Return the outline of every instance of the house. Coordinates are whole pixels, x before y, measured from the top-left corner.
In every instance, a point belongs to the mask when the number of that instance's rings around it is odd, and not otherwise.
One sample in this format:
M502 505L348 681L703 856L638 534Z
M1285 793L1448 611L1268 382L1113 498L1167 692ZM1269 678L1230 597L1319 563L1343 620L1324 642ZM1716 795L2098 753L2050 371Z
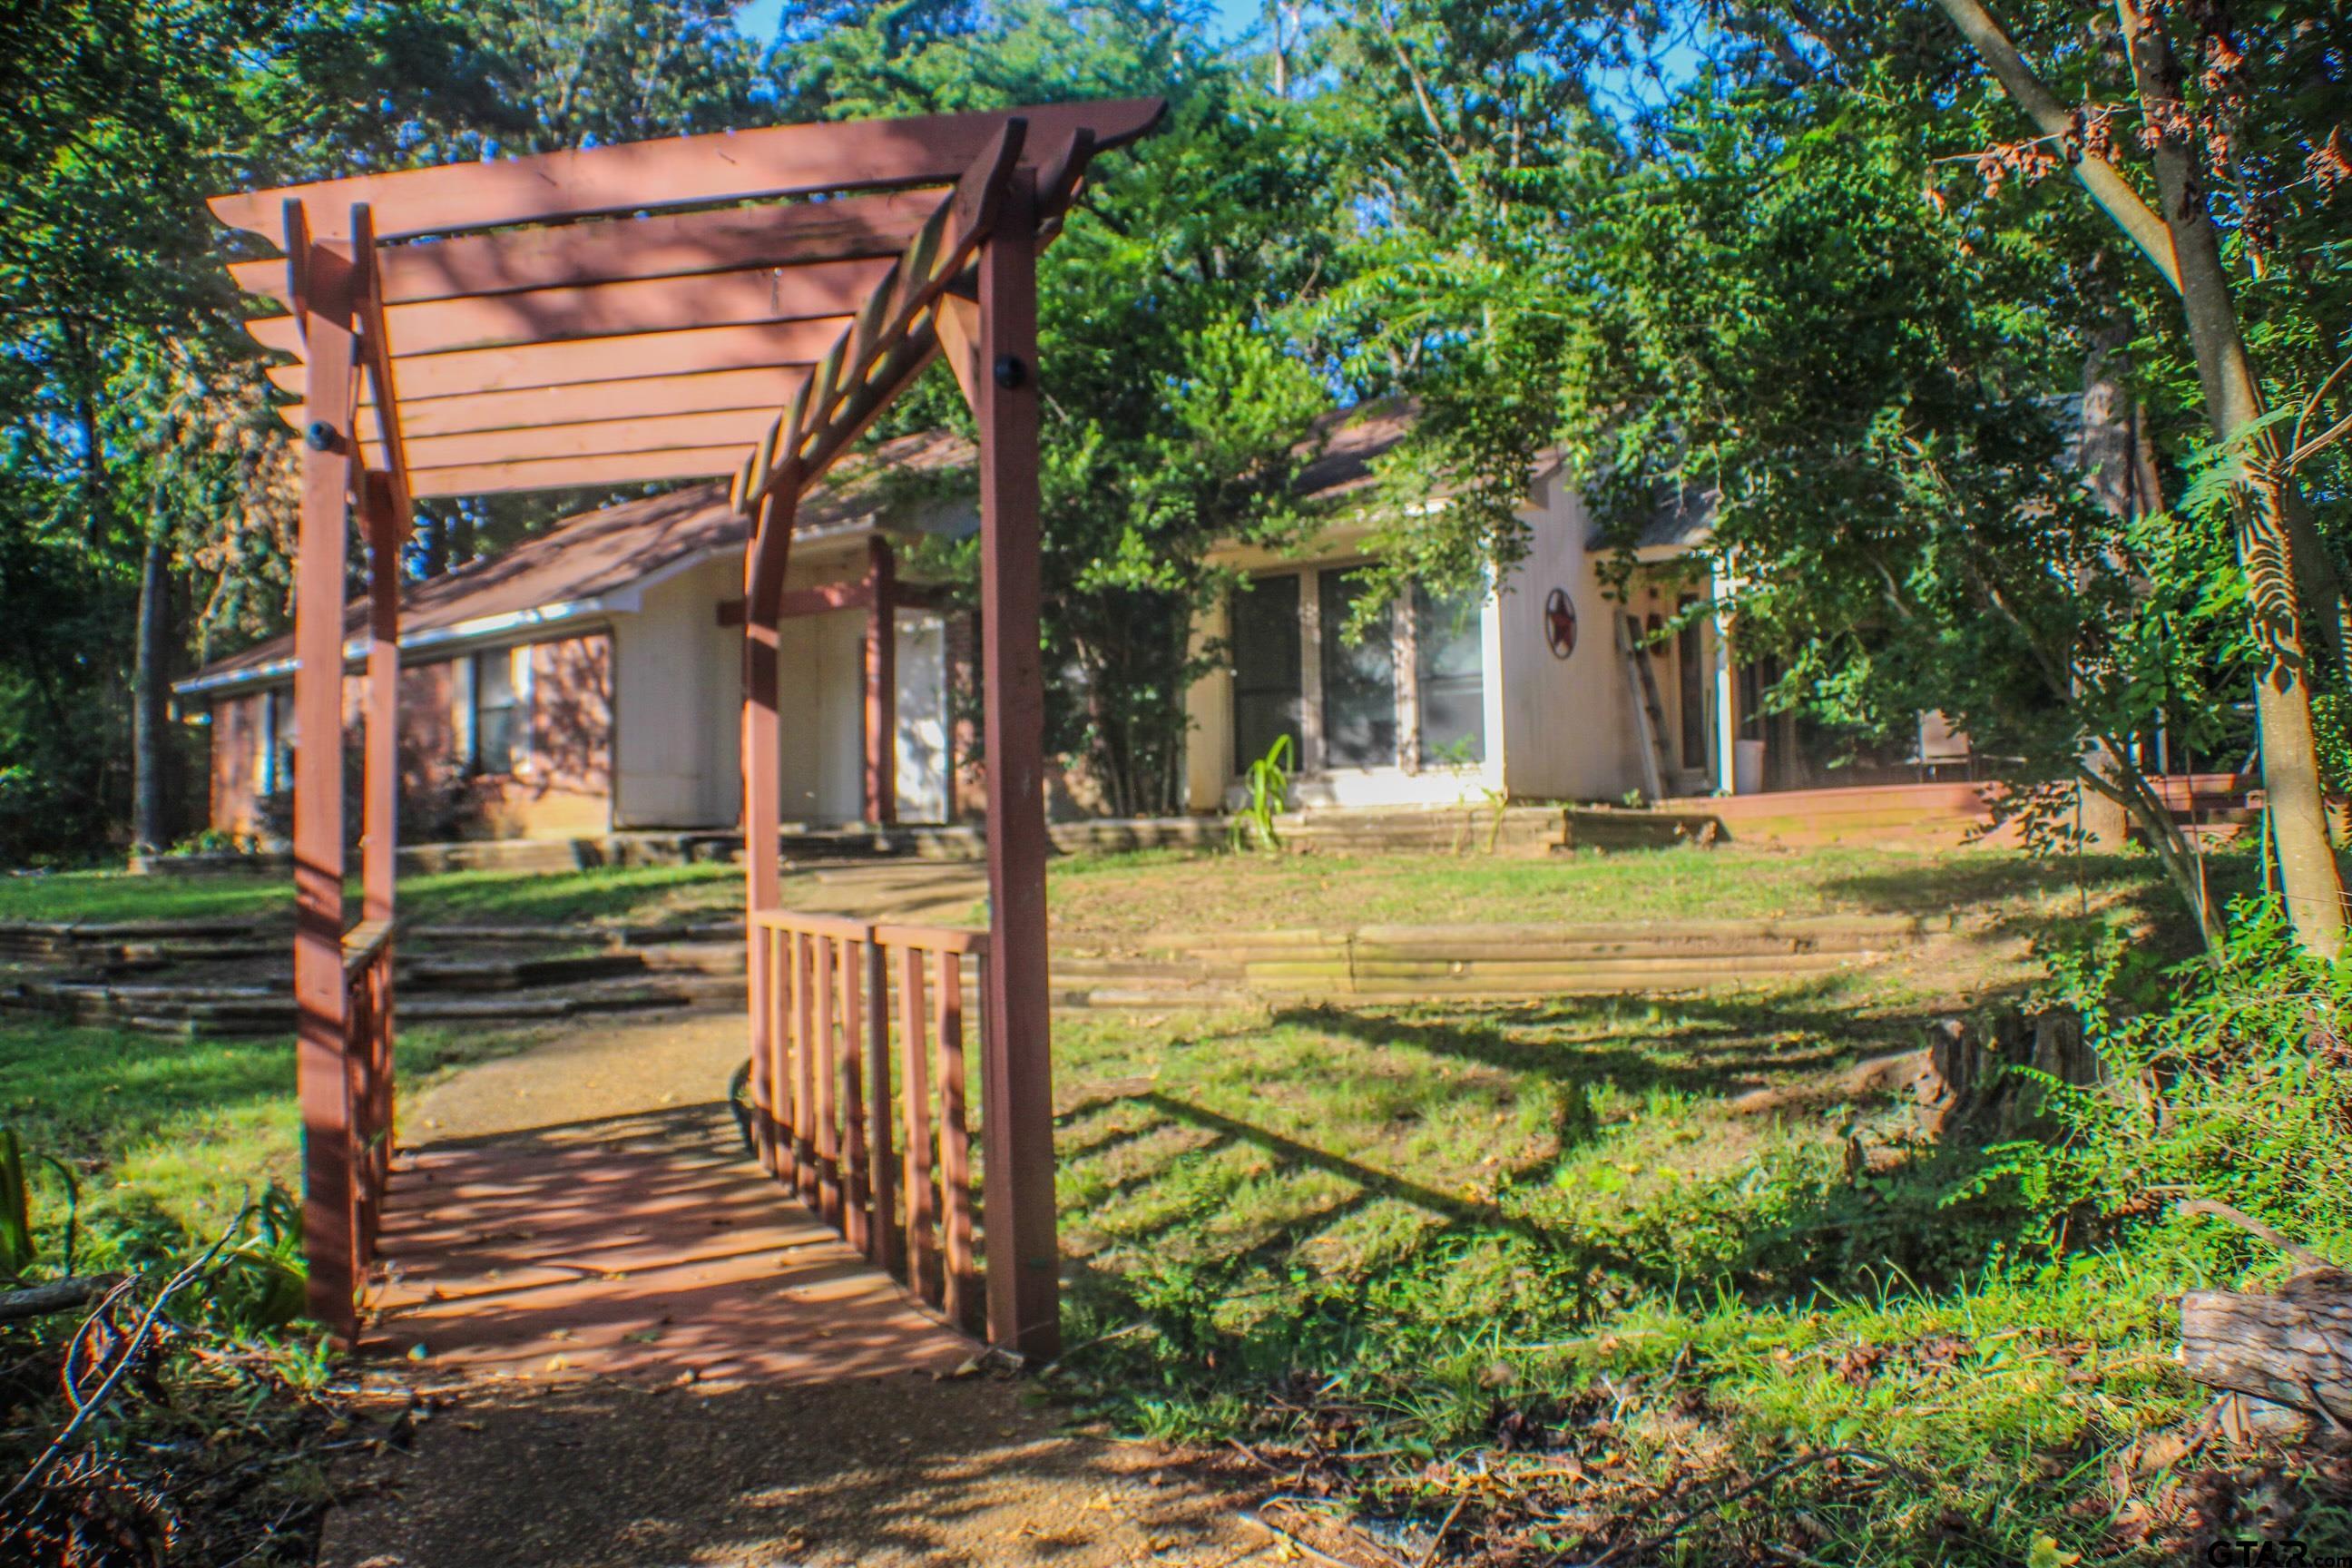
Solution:
M1713 510L1705 496L1675 497L1622 552L1598 528L1556 459L1539 464L1528 479L1527 554L1482 592L1447 597L1419 587L1376 613L1365 636L1349 639L1374 547L1375 463L1410 431L1410 407L1393 403L1359 408L1334 421L1301 486L1331 520L1306 544L1278 552L1234 545L1214 556L1245 582L1196 627L1195 648L1223 647L1223 660L1189 691L1188 807L1205 813L1240 803L1247 767L1286 736L1294 801L1308 808L1442 805L1499 796L1516 801L1606 801L1759 794L1844 784L1912 784L1971 766L1968 742L1931 712L1907 743L1874 747L1798 713L1768 711L1767 694L1782 673L1772 660L1740 661L1730 619L1711 607L1728 596L1706 555Z
M1196 647L1223 647L1223 661L1191 689L1187 805L1209 812L1238 802L1248 765L1287 737L1295 801L1306 807L1435 805L1486 799L1597 801L1738 794L1923 777L1922 770L1966 763L1965 742L1926 725L1927 747L1876 758L1796 714L1768 714L1764 696L1780 673L1771 664L1739 663L1705 553L1711 512L1703 497L1680 498L1653 519L1633 543L1627 573L1555 460L1530 474L1526 555L1483 592L1447 597L1421 587L1384 606L1363 637L1349 640L1374 544L1375 462L1409 432L1410 410L1392 404L1358 410L1336 425L1303 480L1331 520L1307 545L1280 552L1234 546L1216 556L1245 583L1196 628Z
M461 837L576 837L641 829L733 829L740 819L743 525L721 484L698 486L581 514L499 556L415 584L403 595L401 691L404 835L415 840ZM978 525L972 507L898 497L896 478L969 465L969 447L950 437L921 435L887 443L806 500L794 538L782 632L786 668L798 674L782 695L784 810L810 826L876 818L941 822L954 814L949 626L926 586L900 579L897 556L923 535L967 532ZM210 825L225 834L281 836L293 749L291 638L280 637L211 663L174 687L183 712L210 724ZM358 605L346 647L346 725L356 731L366 643ZM879 769L868 738L877 715L892 742Z
M1244 584L1195 626L1195 648L1223 656L1190 690L1185 807L1213 814L1242 799L1249 763L1288 737L1294 803L1309 808L1441 805L1486 799L1591 801L1751 794L1840 783L1912 782L1968 763L1967 743L1925 715L1916 744L1875 756L1797 715L1765 712L1774 666L1739 661L1704 556L1710 510L1700 497L1664 508L1633 543L1628 574L1556 462L1530 476L1528 553L1485 591L1454 597L1417 589L1376 615L1368 636L1344 636L1366 586L1379 489L1373 465L1410 430L1410 410L1391 403L1336 416L1299 480L1304 498L1329 520L1306 544L1280 553L1236 543L1213 554ZM698 487L584 513L495 559L413 586L403 600L403 769L412 841L467 836L573 837L634 830L733 830L740 816L741 527L720 488ZM936 434L894 439L803 503L786 600L785 814L803 826L956 820L978 795L960 771L950 693L971 679L957 651L969 638L925 585L902 580L896 563L911 542L977 527L971 504L938 499L965 468L971 453L960 439ZM213 663L174 689L212 724L212 826L226 832L276 837L290 771L290 647L283 638ZM356 715L364 641L354 612L346 710ZM1082 778L1050 803L1066 816L1087 809Z

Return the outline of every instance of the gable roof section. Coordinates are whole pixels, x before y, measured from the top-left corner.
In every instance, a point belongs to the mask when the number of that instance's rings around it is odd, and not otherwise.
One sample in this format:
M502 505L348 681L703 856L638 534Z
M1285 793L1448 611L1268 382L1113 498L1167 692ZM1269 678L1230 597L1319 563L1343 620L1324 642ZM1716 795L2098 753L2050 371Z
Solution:
M409 648L572 621L635 605L614 601L713 556L741 550L747 536L745 520L732 509L725 483L706 483L574 515L502 554L405 587L401 610L402 647ZM972 462L971 446L958 437L934 432L896 438L845 461L800 505L794 539L827 538L887 526L906 532L903 519L885 518L893 477L948 471ZM268 679L291 670L292 637L287 634L210 663L173 689L186 696ZM363 599L346 605L346 658L363 650L366 613Z
M1378 486L1376 464L1407 439L1421 417L1420 404L1412 397L1391 396L1330 412L1316 420L1314 438L1323 442L1321 450L1301 468L1297 484L1299 500L1313 503L1334 501ZM1548 447L1537 454L1527 479L1531 489L1559 468L1564 458L1559 447ZM1451 492L1443 483L1434 491L1440 501Z

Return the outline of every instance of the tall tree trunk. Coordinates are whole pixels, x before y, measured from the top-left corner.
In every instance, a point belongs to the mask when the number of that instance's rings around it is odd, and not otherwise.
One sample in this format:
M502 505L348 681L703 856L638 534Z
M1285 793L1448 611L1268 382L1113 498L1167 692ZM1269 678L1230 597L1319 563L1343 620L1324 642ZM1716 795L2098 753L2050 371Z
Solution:
M2099 505L2112 517L2126 521L2142 514L2142 499L2137 491L2137 433L2126 372L2132 327L2129 318L2118 311L2098 329L2086 359L2081 415L2079 459ZM2087 845L2111 854L2123 849L2128 816L2121 799L2100 789L2084 788L2078 795L2081 830ZM2081 766L2094 777L2113 780L2131 765L2128 757L2096 735L2087 737Z
M2268 662L2255 687L2263 777L2289 923L2307 948L2325 957L2336 957L2345 940L2344 889L2328 830L2312 717L2312 673L2304 626L2303 605L2324 562L2297 548L2291 486L2274 435L2255 434L2248 459L2269 476L2244 488L2239 499L2240 550L2247 575L2252 629ZM2180 88L2178 63L2160 21L2134 0L2116 0L2146 121L2159 133L2152 151L2162 216L2170 235L2182 300L2214 437L2224 444L2242 440L2264 411L2190 145L2192 125ZM2333 606L2323 587L2308 597Z
M160 523L151 525L141 572L133 687L133 847L145 853L160 850L171 842L167 703L170 671L170 602L172 587L168 547Z
M2248 578L2253 629L2270 661L2255 689L2264 780L2291 926L2309 950L2332 958L2343 945L2345 917L2341 878L2328 837L2314 736L2301 599L2336 603L2341 595L2312 591L2325 560L2297 559L2292 477L2278 472L2276 439L2265 434L2255 444L2274 479L2241 501L2240 549ZM2106 160L2084 151L2070 158L2070 170L2095 202L2181 295L2214 435L2225 443L2261 416L2261 403L2205 197L2197 181L2189 119L2169 41L2137 0L2116 0L2147 124L2159 132L2154 153L2160 217ZM2061 139L2072 133L2072 110L2033 73L1981 0L1937 0L1962 36L2045 136Z

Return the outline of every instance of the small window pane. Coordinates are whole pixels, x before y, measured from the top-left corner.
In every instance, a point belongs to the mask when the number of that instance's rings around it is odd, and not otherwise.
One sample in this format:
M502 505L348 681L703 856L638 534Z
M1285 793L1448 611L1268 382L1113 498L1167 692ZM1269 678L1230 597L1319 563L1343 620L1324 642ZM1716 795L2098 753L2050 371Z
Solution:
M1363 572L1324 572L1319 574L1320 639L1324 707L1324 742L1327 764L1335 767L1366 767L1394 764L1397 760L1397 722L1391 620L1385 613L1375 616L1360 639L1350 644L1341 635L1366 588Z
M513 676L512 655L508 649L477 655L474 663L475 679L476 764L478 771L488 773L511 773L517 751L519 720Z
M1289 765L1296 770L1299 763L1302 670L1299 576L1263 577L1232 596L1230 641L1234 671L1234 741L1236 771L1264 757L1280 736L1290 739Z
M1482 594L1472 592L1441 598L1417 588L1414 595L1417 688L1419 695L1422 759L1425 765L1485 761Z

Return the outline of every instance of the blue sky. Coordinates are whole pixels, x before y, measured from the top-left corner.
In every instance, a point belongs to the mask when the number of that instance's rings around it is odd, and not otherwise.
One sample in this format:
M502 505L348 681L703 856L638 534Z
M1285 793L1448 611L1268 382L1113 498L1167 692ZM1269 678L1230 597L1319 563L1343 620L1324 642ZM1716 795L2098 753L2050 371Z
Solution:
M738 31L763 44L772 41L783 0L750 0L734 15ZM1263 13L1262 0L1215 0L1223 30L1228 37L1245 28Z

